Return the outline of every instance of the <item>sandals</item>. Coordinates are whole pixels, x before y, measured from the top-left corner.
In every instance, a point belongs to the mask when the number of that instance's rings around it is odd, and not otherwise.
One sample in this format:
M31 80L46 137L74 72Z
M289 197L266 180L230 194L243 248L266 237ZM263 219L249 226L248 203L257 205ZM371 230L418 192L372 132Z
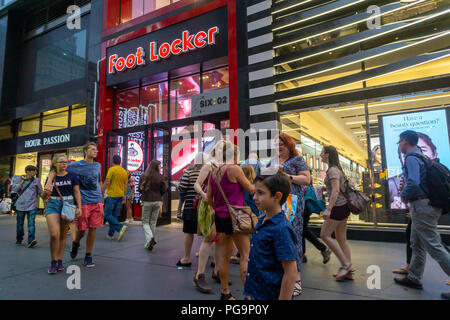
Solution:
M295 297L300 296L303 292L302 286L302 282L303 281L299 280L295 282L294 292L293 293L293 297Z
M335 276L336 281L342 281L346 279L351 280L353 280L352 272L353 274L354 270L352 269L352 265L350 264L349 266L345 267L340 267L338 272Z
M396 274L407 275L409 274L409 271L405 268L401 268L399 269L395 269L391 271Z
M237 300L232 296L231 292L227 294L221 293L220 300Z
M193 264L191 262L187 263L182 263L181 260L181 258L176 264L176 266L183 267L189 267Z

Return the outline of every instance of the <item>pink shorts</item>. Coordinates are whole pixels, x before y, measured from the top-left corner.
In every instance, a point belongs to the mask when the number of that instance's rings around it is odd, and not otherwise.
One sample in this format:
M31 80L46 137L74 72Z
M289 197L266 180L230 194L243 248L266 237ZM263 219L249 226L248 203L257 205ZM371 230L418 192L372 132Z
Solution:
M92 204L82 205L82 212L80 217L78 218L77 223L78 230L83 231L89 228L98 228L103 227L104 220L104 216L103 203Z

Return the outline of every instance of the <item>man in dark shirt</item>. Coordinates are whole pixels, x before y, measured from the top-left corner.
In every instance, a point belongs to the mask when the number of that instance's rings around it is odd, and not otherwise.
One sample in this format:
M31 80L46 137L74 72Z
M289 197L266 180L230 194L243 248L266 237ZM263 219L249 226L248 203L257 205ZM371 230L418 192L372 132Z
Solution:
M286 175L280 172L272 176L260 176L255 179L255 194L254 199L258 209L266 211L260 217L254 233L252 237L250 253L248 261L248 271L243 294L255 300L292 300L294 288L297 275L296 254L296 237L295 232L281 209L281 205L285 202L291 190L290 181Z
M422 154L421 149L417 147L418 137L416 132L408 130L400 134L400 139L398 143L402 153L406 154L405 166L403 172L405 179L405 185L401 193L402 202L409 202L412 222L411 231L411 237L412 259L409 269L409 274L404 278L393 278L396 283L413 288L422 289L422 284L421 282L425 266L427 252L437 261L445 273L450 276L450 255L443 246L441 240L437 227L438 221L442 213L442 209L429 205L429 190L427 186L426 179L427 170L424 162L419 158L411 154Z

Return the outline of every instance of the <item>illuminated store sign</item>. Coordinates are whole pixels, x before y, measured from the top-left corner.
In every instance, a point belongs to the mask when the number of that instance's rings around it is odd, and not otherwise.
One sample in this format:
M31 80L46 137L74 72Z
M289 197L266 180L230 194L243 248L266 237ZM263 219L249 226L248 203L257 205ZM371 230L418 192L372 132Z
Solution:
M195 34L190 35L189 31L183 31L181 38L174 39L171 43L165 42L160 45L155 41L151 41L149 45L149 56L146 55L144 48L140 47L137 48L134 53L129 54L125 57L119 57L118 54L113 54L108 57L108 73L111 74L124 71L128 69L132 69L146 64L146 56L149 62L157 62L163 59L167 59L174 55L178 55L216 44L216 37L219 32L219 26L214 26L205 31L200 31Z

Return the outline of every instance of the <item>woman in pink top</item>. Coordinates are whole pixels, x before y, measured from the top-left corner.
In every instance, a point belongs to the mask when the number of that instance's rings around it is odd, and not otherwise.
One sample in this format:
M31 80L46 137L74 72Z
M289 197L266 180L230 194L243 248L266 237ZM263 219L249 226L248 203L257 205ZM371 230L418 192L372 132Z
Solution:
M229 289L229 265L234 242L241 255L240 264L240 273L242 282L245 283L245 278L247 270L248 259L250 248L250 240L248 235L242 234L233 234L232 223L228 207L213 177L219 182L230 204L238 206L243 206L244 202L244 190L250 194L254 194L254 187L245 176L243 170L237 165L238 151L236 146L228 141L224 141L222 150L216 150L216 154L221 152L224 165L213 171L209 180L207 195L207 202L212 205L215 211L215 218L216 230L220 236L219 240L216 245L219 268L219 274L221 282L221 300L234 300Z

